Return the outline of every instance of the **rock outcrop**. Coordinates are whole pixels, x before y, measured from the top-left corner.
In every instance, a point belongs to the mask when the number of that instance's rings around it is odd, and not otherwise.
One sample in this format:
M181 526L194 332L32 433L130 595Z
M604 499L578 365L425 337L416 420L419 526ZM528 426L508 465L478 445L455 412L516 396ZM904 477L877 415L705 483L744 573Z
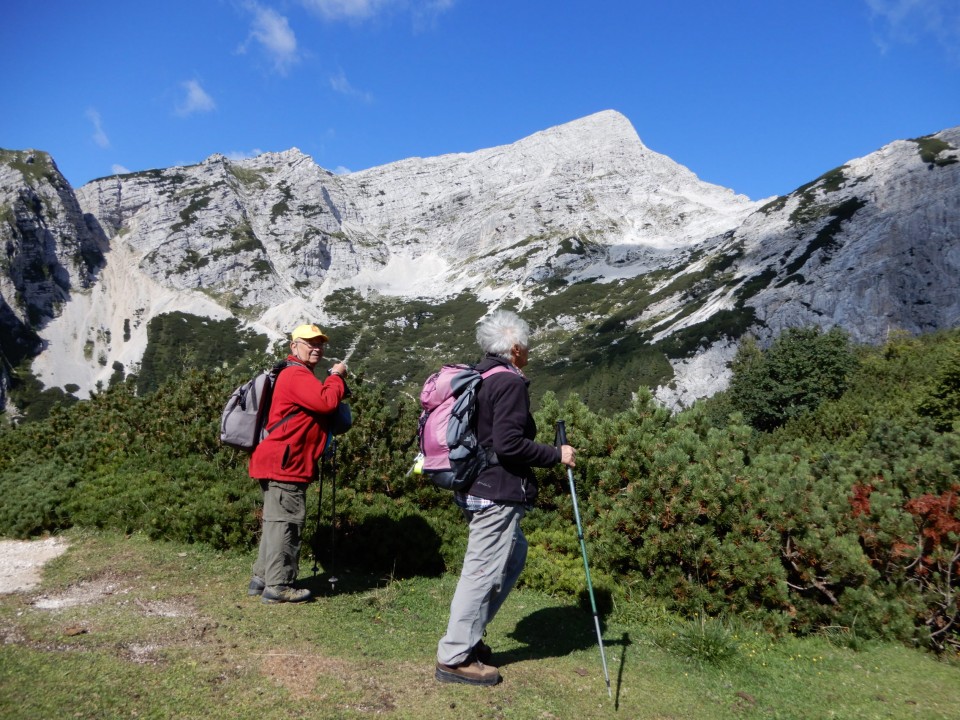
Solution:
M0 242L3 248L0 270L0 406L4 406L10 368L43 350L44 344L37 332L47 322L57 316L74 293L87 291L95 280L95 275L103 263L103 251L108 243L95 218L84 214L73 191L48 154L34 150L12 151L0 150Z
M146 320L174 309L210 317L234 316L278 338L294 317L339 323L329 298L350 288L364 297L438 302L462 294L528 309L581 284L601 284L617 294L615 336L594 333L592 341L614 345L631 333L667 354L676 377L657 391L663 403L679 406L724 387L738 336L748 331L765 340L794 325L844 326L857 341L879 343L893 328L918 333L960 323L960 162L960 127L912 140L901 140L826 174L787 196L756 202L700 180L689 170L644 146L626 117L609 110L531 136L510 145L470 153L406 160L343 176L326 171L297 149L234 162L218 154L197 165L96 179L73 193L43 153L6 151L0 164L0 206L5 214L6 264L0 278L0 322L22 358L37 353L33 371L49 385L76 384L84 392L107 379L117 361L129 369L144 352ZM578 334L602 321L611 309L597 305L555 316L539 331L545 339Z

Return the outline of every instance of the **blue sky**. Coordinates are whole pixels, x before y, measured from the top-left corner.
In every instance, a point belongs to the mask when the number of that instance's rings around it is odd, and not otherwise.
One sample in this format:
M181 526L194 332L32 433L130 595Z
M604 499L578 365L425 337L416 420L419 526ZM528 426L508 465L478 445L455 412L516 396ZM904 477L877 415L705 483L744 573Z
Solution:
M692 169L700 178L758 199L790 191L850 159L872 152L890 141L924 135L960 124L960 0L757 0L650 2L627 0L173 0L149 3L127 0L48 0L5 4L0 21L0 64L3 74L0 148L48 150L74 188L104 175L197 163L215 152L238 158L297 146L327 170L356 171L406 158L468 152L513 142L536 132L609 108L625 114L647 146Z

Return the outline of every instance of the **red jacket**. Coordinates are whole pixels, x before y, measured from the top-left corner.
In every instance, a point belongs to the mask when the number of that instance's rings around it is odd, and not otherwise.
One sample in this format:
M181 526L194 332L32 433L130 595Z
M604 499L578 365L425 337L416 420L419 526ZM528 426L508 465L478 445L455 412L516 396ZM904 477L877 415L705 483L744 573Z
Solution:
M291 355L286 358L291 364L281 371L276 380L267 424L268 428L293 412L299 410L258 444L249 461L249 476L255 479L308 483L318 477L318 461L325 447L327 438L327 416L334 411L346 392L345 383L340 376L332 375L324 381L319 380L311 370Z

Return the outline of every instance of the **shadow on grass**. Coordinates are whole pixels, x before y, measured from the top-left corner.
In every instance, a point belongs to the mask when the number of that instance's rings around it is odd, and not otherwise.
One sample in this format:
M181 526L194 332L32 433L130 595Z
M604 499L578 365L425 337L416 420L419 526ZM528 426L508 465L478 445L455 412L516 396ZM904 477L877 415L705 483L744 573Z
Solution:
M317 597L346 592L365 592L382 586L386 580L418 576L437 577L444 571L445 565L440 551L441 543L440 538L430 525L419 515L409 515L398 518L377 514L366 518L357 525L338 524L335 531L329 523L320 523L304 541L310 548L310 557L301 559L299 586L309 588Z
M496 653L495 664L502 667L516 662L566 656L572 652L586 650L592 647L597 649L597 672L606 671L605 680L610 687L611 679L609 675L613 659L609 650L612 646L619 648L616 661L617 673L611 688L615 703L615 709L619 709L621 686L629 648L633 643L627 631L618 639L603 638L605 629L602 617L598 618L605 652L603 660L599 655L599 641L591 610L575 605L549 607L536 611L520 620L509 637L525 644L525 647Z
M591 614L574 605L545 608L534 612L521 619L509 637L526 646L503 652L496 652L495 665L505 666L515 662L565 656L574 651L585 649L596 644L596 639Z
M341 572L327 572L321 568L316 573L312 573L310 567L306 567L301 572L295 587L308 588L315 598L328 597L346 594L362 594L383 587L386 581L383 575L365 572L348 570Z
M632 642L628 633L623 632L620 642L621 649L618 673L615 685L615 710L619 710L620 704L620 695L624 671L626 665L628 652L627 651Z
M581 596L581 602L538 610L521 619L509 637L526 645L524 647L496 654L497 665L507 665L514 662L564 656L576 651L599 646L591 608L586 598ZM610 598L601 590L597 599L598 607L604 607L604 602ZM605 628L602 609L599 618L601 636Z

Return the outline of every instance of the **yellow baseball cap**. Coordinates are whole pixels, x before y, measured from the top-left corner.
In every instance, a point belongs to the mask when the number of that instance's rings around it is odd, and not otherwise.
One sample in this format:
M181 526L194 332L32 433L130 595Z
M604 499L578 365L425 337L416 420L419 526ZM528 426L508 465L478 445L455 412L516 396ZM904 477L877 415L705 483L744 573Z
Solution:
M318 326L310 324L304 324L297 327L291 334L291 340L294 341L299 339L308 340L314 340L319 339L325 342L329 342L329 339Z

